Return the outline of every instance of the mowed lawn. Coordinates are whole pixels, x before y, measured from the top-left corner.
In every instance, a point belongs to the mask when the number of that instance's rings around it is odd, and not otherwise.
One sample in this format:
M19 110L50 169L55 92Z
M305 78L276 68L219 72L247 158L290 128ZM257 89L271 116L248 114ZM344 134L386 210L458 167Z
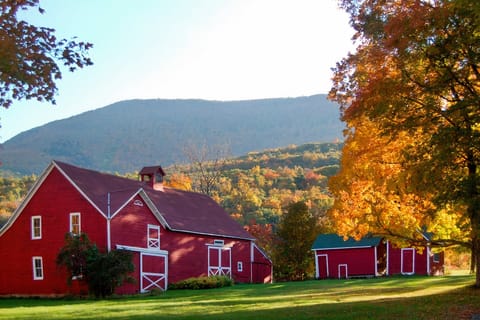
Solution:
M480 290L473 290L474 276L462 276L428 277L402 277L367 279L331 280L279 283L264 285L237 285L228 288L204 290L173 290L155 295L143 295L113 298L106 300L80 299L18 299L8 298L0 299L0 319L236 319L412 319L472 319L472 315L480 315Z

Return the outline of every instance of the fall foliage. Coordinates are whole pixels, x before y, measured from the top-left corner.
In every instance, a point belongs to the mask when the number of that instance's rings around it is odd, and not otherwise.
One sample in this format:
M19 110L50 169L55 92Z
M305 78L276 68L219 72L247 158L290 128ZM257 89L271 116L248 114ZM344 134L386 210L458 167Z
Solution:
M477 271L480 263L480 180L478 169L480 162L479 140L480 106L480 23L478 5L470 1L455 0L419 1L375 1L371 0L357 1L343 0L340 5L350 14L350 22L356 33L357 50L338 63L335 70L330 98L340 103L342 116L348 127L343 164L370 168L372 175L368 177L368 170L361 172L362 179L348 180L349 169L342 169L340 176L331 182L335 192L335 202L345 202L334 206L347 210L346 221L358 222L350 216L356 210L367 210L357 228L343 224L343 234L352 232L357 237L375 230L383 224L385 232L400 238L417 241L413 233L421 228L436 228L434 243L442 245L460 243L471 247L476 259ZM460 232L441 232L441 224L445 229L455 226ZM366 156L356 158L348 154L349 149ZM386 153L393 157L394 163L389 167ZM333 215L341 219L343 215L337 209ZM480 274L477 272L476 286L480 288ZM378 147L378 152L372 151L372 144Z

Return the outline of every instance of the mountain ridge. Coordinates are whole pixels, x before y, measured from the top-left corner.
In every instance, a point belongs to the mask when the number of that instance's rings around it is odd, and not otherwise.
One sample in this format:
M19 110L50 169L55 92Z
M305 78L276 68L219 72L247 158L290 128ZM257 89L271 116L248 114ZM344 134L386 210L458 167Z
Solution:
M229 145L233 156L241 155L248 152L280 147L292 144L301 144L311 142L331 142L342 137L343 124L339 121L339 111L337 105L327 100L325 94L318 95L290 98L275 98L248 100L222 101L195 99L138 99L121 101L65 119L57 120L21 133L2 144L0 159L2 161L1 172L22 175L42 172L49 162L54 159L98 170L123 173L138 170L145 165L160 164L165 166L186 161L182 149L188 144L201 145L207 142L211 145Z

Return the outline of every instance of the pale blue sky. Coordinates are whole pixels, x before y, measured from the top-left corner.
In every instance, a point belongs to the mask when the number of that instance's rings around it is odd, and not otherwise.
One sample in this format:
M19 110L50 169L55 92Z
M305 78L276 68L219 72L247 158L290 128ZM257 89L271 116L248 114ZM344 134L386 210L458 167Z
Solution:
M8 110L0 109L0 143L19 133L55 120L65 118L119 101L129 99L172 98L195 98L221 100L236 100L279 97L293 97L328 92L331 85L331 68L353 48L351 40L353 32L349 27L347 15L337 7L337 0L86 0L39 0L46 11L43 15L31 11L25 18L34 25L53 27L59 37L77 36L80 40L95 44L89 55L95 64L74 73L64 72L63 79L58 82L57 106L33 101L15 102Z

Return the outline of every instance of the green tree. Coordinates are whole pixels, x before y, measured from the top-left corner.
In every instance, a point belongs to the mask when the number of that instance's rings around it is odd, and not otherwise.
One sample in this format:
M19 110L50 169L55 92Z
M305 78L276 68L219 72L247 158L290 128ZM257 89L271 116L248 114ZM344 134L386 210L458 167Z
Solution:
M311 252L311 247L318 233L317 220L310 212L308 206L303 202L296 202L289 205L281 220L275 233L277 240L273 255L276 275L276 278L282 280L303 280L313 273L313 256Z
M62 77L62 73L59 64L63 64L70 71L74 71L85 66L92 65L92 61L86 54L93 44L74 40L60 39L56 38L54 29L34 26L25 21L18 19L18 12L37 7L40 14L45 11L39 7L39 0L2 0L0 6L0 105L6 108L10 107L13 100L34 99L41 101L47 101L55 104L55 95L57 91L56 81Z
M468 220L471 227L469 242L476 259L477 270L480 265L480 178L478 168L480 164L480 64L480 23L478 5L474 1L452 0L423 1L409 0L399 2L366 0L360 1L344 0L340 3L350 15L350 23L356 31L357 50L337 64L334 76L334 84L329 96L340 104L343 119L349 128L347 135L354 135L356 130L362 127L362 118L374 123L378 127L380 135L390 137L392 141L407 136L419 137L414 142L404 144L396 153L403 172L399 185L406 186L408 193L429 200L444 212L463 212L463 220ZM480 274L477 272L476 286L480 288ZM439 244L443 239L436 239Z
M67 282L70 284L73 277L86 282L89 288L89 292L99 299L113 294L116 288L127 281L131 281L130 273L134 271L134 267L131 253L123 250L115 250L103 253L99 251L96 245L91 242L86 234L82 233L78 236L67 233L65 236L65 244L58 253L56 263L60 266L64 266L67 270Z

